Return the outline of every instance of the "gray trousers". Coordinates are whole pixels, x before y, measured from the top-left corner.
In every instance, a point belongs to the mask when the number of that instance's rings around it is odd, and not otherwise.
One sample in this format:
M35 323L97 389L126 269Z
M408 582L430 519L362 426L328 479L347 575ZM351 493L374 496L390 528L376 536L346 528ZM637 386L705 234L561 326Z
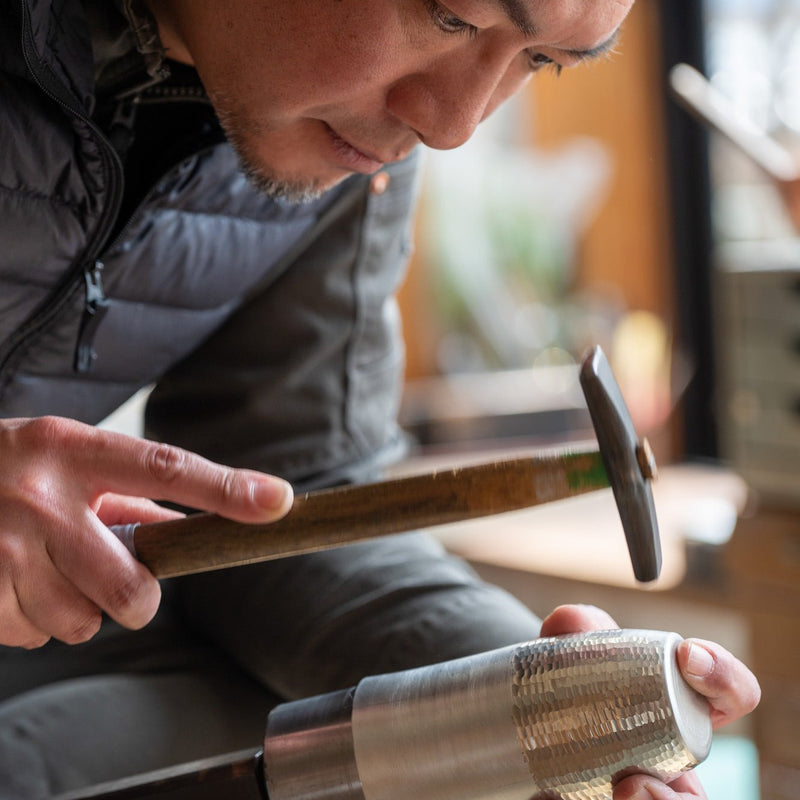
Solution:
M505 592L482 583L466 564L449 556L432 539L415 533L322 553L164 582L164 600L156 619L142 631L129 632L109 621L91 642L73 647L54 642L34 652L0 647L0 797L4 800L43 800L61 792L240 749L261 747L267 713L278 702L355 685L364 675L389 672L485 651L538 636L539 620Z

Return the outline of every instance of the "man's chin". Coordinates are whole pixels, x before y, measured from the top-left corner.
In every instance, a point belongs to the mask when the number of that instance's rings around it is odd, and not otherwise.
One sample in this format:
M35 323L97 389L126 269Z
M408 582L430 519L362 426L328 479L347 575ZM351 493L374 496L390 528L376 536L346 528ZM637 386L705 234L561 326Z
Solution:
M255 188L270 198L282 200L293 203L301 203L310 202L317 199L345 179L347 175L336 178L323 179L314 177L306 178L285 178L269 173L256 167L244 164L242 168L247 179Z
M280 161L279 153L286 149L285 135L278 137L277 146L269 148L271 132L244 112L236 110L224 93L215 95L209 94L223 130L238 159L241 170L252 186L268 197L298 203L315 200L340 183L350 173L337 171L332 174L310 175L280 173L276 164L265 162L261 155L265 150L272 153L274 160Z

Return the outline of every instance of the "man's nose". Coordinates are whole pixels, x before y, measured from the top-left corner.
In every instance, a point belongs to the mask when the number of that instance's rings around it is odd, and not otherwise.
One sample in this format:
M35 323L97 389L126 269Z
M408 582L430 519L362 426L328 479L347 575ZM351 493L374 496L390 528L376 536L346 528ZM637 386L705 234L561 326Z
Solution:
M469 139L477 126L500 101L497 97L500 76L485 73L467 76L453 71L449 73L431 70L413 74L404 78L393 85L388 92L386 101L389 112L407 126L413 130L424 144L434 149L451 149L459 146Z

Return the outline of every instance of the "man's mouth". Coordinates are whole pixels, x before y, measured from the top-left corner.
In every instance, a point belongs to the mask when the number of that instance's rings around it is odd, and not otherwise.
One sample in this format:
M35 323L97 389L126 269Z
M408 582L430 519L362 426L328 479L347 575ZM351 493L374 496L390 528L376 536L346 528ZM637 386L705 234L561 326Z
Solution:
M396 156L382 156L365 150L344 138L326 123L324 124L332 144L335 155L340 165L352 171L364 174L371 174L379 170L387 162L396 160Z

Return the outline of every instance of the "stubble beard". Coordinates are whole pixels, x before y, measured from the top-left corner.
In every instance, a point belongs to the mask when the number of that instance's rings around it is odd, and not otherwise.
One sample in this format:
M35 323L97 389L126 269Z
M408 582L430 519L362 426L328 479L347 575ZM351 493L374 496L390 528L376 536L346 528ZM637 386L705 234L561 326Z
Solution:
M234 141L230 140L239 160L241 171L253 187L263 194L272 199L280 199L296 204L312 202L324 194L328 187L319 187L316 181L312 180L302 182L298 180L282 179L267 172L265 168L252 162L244 151L239 149Z
M253 141L258 138L258 127L231 108L231 104L226 103L222 97L216 96L212 100L219 121L226 138L232 147L237 157L241 171L251 185L269 198L282 200L293 203L306 203L318 199L331 187L323 184L318 178L296 178L280 176L274 171L259 161Z

